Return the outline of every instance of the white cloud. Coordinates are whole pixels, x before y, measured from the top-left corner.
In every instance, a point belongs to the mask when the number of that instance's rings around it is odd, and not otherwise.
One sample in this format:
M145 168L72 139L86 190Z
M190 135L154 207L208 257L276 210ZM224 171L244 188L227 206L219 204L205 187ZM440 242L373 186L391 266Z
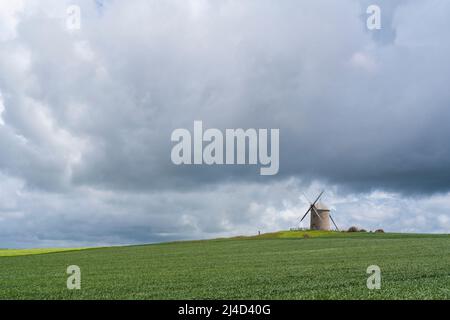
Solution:
M14 38L16 34L16 28L18 21L18 13L24 9L24 0L17 0L15 1L0 1L0 41L3 41Z
M369 54L362 52L357 52L352 55L352 56L350 61L352 65L358 68L360 68L368 72L375 72L377 68L377 65L373 57L372 58Z

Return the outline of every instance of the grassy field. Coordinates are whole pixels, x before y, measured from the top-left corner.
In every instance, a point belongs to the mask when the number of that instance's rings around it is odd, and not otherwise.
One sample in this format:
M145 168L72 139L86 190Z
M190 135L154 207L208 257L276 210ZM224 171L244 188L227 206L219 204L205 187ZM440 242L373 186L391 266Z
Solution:
M252 237L182 242L137 246L90 249L41 254L32 250L25 255L4 256L4 250L0 250L0 299L217 299L432 299L450 299L450 235L429 235L317 232L307 233L310 238L304 239L304 231L287 231ZM70 265L77 265L81 268L82 290L67 290L66 285L66 268ZM382 269L382 290L367 290L367 266L376 264Z

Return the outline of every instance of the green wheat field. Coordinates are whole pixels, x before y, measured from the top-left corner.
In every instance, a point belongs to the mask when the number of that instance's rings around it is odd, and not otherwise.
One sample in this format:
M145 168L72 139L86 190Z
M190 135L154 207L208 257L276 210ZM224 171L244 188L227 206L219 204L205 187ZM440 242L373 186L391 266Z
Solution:
M450 235L374 233L320 232L284 231L258 236L119 247L63 249L0 250L0 299L450 299ZM81 290L67 290L66 283L68 276L65 271L69 265L78 265L81 269ZM381 290L368 290L366 283L369 276L366 271L369 265L378 265L381 269Z

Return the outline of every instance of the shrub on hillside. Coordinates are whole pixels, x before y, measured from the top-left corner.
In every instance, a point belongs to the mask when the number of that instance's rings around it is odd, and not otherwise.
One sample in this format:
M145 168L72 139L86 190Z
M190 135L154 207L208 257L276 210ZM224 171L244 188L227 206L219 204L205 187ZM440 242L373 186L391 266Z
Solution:
M348 230L348 232L358 232L359 230L359 228L355 226L351 226Z
M360 229L359 232L366 232L368 231L364 229Z
M378 229L374 231L377 233L384 233L384 230L382 229Z

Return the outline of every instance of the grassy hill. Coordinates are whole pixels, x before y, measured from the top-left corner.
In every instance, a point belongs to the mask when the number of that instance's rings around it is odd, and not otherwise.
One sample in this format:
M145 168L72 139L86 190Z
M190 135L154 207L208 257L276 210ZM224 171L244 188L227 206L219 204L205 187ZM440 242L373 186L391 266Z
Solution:
M210 299L406 299L450 299L450 235L387 234L324 232L307 232L309 238L305 238L303 231L285 231L258 236L168 243L151 245L75 250L40 254L32 250L15 256L10 250L0 250L0 299L18 298L23 299ZM70 265L79 265L82 275L82 289L69 291L66 287L66 268ZM367 290L367 266L376 264L382 269L382 290Z

